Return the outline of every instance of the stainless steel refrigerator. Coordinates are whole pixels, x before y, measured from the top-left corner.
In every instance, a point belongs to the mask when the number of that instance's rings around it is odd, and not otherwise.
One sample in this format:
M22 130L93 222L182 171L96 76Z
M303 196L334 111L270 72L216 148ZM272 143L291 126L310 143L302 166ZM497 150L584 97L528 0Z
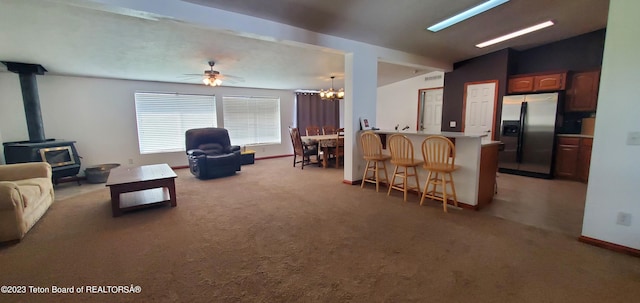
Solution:
M552 178L553 155L555 134L558 123L558 93L547 93L543 94L515 95L503 97L501 123L501 140L504 144L504 150L499 153L499 171L502 172L544 178Z

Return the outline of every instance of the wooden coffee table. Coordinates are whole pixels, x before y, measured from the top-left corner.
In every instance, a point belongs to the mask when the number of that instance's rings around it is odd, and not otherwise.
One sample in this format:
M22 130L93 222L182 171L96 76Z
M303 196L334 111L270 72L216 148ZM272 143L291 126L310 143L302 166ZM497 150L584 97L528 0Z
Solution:
M111 170L107 181L106 186L110 187L112 208L112 213L113 217L121 216L123 211L142 208L161 203L169 202L173 208L177 206L175 186L175 179L177 176L173 170L166 164L158 164L135 167L119 167Z

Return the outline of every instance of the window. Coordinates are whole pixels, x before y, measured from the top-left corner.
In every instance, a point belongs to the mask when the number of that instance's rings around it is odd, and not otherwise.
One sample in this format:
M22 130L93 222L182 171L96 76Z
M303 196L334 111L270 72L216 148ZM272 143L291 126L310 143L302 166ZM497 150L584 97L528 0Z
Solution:
M224 127L229 131L231 143L235 145L276 144L281 144L280 111L280 98L270 97L225 96L223 96L223 107Z
M135 93L135 102L138 131L139 148L141 154L185 151L185 133L187 129L217 126L215 99L214 95L191 95L171 93Z

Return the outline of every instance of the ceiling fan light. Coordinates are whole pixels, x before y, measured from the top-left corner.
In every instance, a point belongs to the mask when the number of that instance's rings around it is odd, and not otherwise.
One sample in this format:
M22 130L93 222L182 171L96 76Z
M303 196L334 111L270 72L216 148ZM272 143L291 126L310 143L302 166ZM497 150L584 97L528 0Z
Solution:
M210 82L209 78L205 78L204 77L203 82L205 85L209 85L210 83Z
M222 83L223 82L219 79L215 79L213 82L214 86L220 86Z

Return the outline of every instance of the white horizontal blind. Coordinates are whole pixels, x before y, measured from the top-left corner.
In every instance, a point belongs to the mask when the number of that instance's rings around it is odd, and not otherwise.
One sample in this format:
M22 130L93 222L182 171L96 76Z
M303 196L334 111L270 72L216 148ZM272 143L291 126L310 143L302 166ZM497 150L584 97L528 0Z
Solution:
M195 95L160 93L135 93L135 101L140 154L144 154L185 151L185 133L187 129L207 127L217 127L215 96L211 95Z
M223 108L224 126L229 132L232 145L281 144L280 111L280 98L272 97L229 96L223 96Z

